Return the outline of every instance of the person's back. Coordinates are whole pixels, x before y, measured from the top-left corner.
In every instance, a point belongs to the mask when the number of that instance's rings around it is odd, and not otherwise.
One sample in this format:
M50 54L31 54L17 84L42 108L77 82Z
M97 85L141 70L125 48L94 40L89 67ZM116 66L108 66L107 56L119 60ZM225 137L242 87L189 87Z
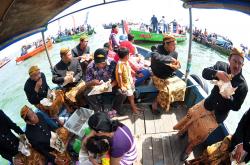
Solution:
M174 60L173 61L173 57L160 54L156 52L153 52L151 58L151 68L154 75L162 79L165 79L171 77L175 75L174 72L176 70L172 69L169 65L166 64L171 64Z
M118 86L123 93L127 95L131 106L131 109L134 115L140 115L141 113L141 112L137 107L134 102L134 96L135 86L132 75L133 70L131 68L129 62L129 50L126 48L121 47L118 52L119 60L116 66L116 72L115 70L116 79Z
M129 41L123 41L121 42L120 43L120 47L125 47L129 49L129 53L132 55L135 55L135 48L131 42Z

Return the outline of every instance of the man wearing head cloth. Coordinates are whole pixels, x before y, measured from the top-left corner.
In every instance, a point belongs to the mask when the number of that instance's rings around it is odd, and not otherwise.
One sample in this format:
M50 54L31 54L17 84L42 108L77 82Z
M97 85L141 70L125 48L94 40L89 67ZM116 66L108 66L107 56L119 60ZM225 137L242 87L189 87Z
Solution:
M151 58L151 68L154 75L153 78L153 82L160 92L161 88L165 88L168 83L164 82L169 80L168 79L175 76L175 71L181 67L180 62L176 59L178 58L178 54L175 50L176 41L174 37L169 35L165 35L163 39L163 40L162 44L157 46L157 48L153 50L151 47L151 49L153 52ZM169 98L169 93L167 92L168 93L161 92L157 97L152 104L152 112L155 114L159 113L158 108L158 103L162 108L166 110L169 110L169 106L170 102L163 101L165 100L169 100L165 98ZM176 99L180 101L181 101L183 97L179 99ZM181 81L183 80L179 79L177 79ZM160 96L164 96L165 97L160 97ZM171 103L171 105L175 105L173 104ZM180 91L184 91L184 88L183 90ZM184 87L183 85L182 88ZM178 97L173 97L176 98Z
M230 82L233 88L236 89L231 96L223 94L220 90L219 86L215 85L210 94L207 98L198 103L189 109L189 115L186 115L178 124L174 126L174 129L180 130L181 133L188 132L189 143L188 144L181 156L181 160L186 160L191 152L193 147L203 142L208 136L212 131L218 127L218 123L223 123L227 117L230 110L236 111L240 110L241 106L245 99L248 91L248 87L245 79L242 73L242 69L244 62L244 53L238 49L233 48L229 57L228 58L228 63L219 61L213 66L205 68L202 73L203 78L207 80L218 80L221 82L227 83ZM195 118L195 120L191 119L196 116L203 116L201 117ZM229 88L225 90L233 90Z
M29 102L37 107L42 99L47 97L47 92L48 94L49 87L46 81L46 77L45 77L44 73L40 72L40 70L38 66L31 66L28 72L29 76L29 77L26 82L24 86L24 90L26 95Z
M167 35L166 34L163 38L163 41L161 45L158 45L157 49L156 51L160 54L166 55L170 55L171 56L177 60L178 56L178 54L175 50L176 46L176 40L173 36Z
M55 128L52 128L45 120L45 119L41 113L36 113L32 111L29 107L25 105L21 110L20 113L21 118L23 118L26 123L26 126L25 133L27 137L33 148L43 155L47 160L49 162L54 163L58 161L55 156L50 153L54 150L50 145L50 140L52 135L51 132L55 131Z
M82 78L82 69L80 65L79 60L75 58L73 58L71 52L69 48L61 48L60 51L61 60L54 66L53 73L52 82L61 86L66 90L71 88L78 84L78 83Z
M215 85L211 92L211 93L205 100L205 101L204 105L206 109L210 111L214 111L216 117L217 123L221 123L226 119L228 115L230 110L236 111L240 110L241 106L243 103L246 97L248 90L247 82L246 81L242 73L242 69L244 62L244 53L238 49L237 48L233 48L230 55L228 59L228 63L219 61L213 66L211 67L205 68L202 73L203 78L207 80L221 80L225 82L231 81L232 87L237 88L234 94L229 98L224 98L220 93L219 86Z
M86 57L90 55L90 47L88 46L88 42L89 40L87 35L82 35L80 38L80 42L76 47L71 50L71 52L73 56L74 57L78 59L80 63L82 68L83 74L85 76L87 66L90 62L92 59Z

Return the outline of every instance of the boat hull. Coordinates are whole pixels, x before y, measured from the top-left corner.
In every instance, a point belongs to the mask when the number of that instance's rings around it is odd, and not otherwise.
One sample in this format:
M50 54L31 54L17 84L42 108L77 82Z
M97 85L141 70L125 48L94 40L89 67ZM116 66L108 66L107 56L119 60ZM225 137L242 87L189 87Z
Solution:
M161 42L163 41L163 37L164 35L162 34L154 33L139 31L135 30L131 30L130 32L133 36L134 34L134 39L135 41L150 42ZM182 42L186 40L187 40L187 39L186 35L176 34L170 34L174 36L177 42Z
M211 48L212 49L218 51L218 52L223 54L229 56L231 51L228 49L226 49L222 47L215 44L213 44L206 42L202 40L203 41L198 40L195 38L193 38L193 42L194 41L201 44Z
M0 60L0 68L1 68L11 61L11 59L8 59L2 62Z
M45 46L43 45L30 52L24 55L17 58L16 60L17 64L19 62L21 62L28 59L28 58L32 57L45 50ZM52 47L52 43L50 40L47 44L46 42L47 49L48 48Z
M83 32L70 36L63 36L55 39L56 44L57 43L65 41L78 39L83 35L91 35L95 33L94 29L93 29L88 32Z

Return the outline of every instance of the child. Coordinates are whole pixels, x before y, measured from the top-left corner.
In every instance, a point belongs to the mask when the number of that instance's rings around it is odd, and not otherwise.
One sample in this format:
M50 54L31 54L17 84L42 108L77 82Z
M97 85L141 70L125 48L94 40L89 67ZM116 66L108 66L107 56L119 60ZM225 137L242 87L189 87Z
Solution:
M90 160L93 165L110 165L110 158L109 151L110 149L109 138L104 136L98 137L99 136L95 136L88 139L86 145L86 149L91 153L98 156L96 157L100 159L100 161L98 161L92 156L90 156Z
M116 67L116 79L118 83L119 88L128 96L128 99L130 103L132 111L134 115L141 115L141 112L137 107L134 101L134 96L133 94L135 89L132 74L136 74L131 68L128 61L129 59L129 51L127 48L121 47L118 51L119 60Z

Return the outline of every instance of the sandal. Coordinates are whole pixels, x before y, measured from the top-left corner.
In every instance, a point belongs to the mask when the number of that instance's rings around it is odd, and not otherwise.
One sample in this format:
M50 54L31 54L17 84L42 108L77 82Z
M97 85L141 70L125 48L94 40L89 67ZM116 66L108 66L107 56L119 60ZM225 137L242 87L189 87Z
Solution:
M134 116L141 117L143 116L143 111L138 111L136 112L132 112L133 117Z

